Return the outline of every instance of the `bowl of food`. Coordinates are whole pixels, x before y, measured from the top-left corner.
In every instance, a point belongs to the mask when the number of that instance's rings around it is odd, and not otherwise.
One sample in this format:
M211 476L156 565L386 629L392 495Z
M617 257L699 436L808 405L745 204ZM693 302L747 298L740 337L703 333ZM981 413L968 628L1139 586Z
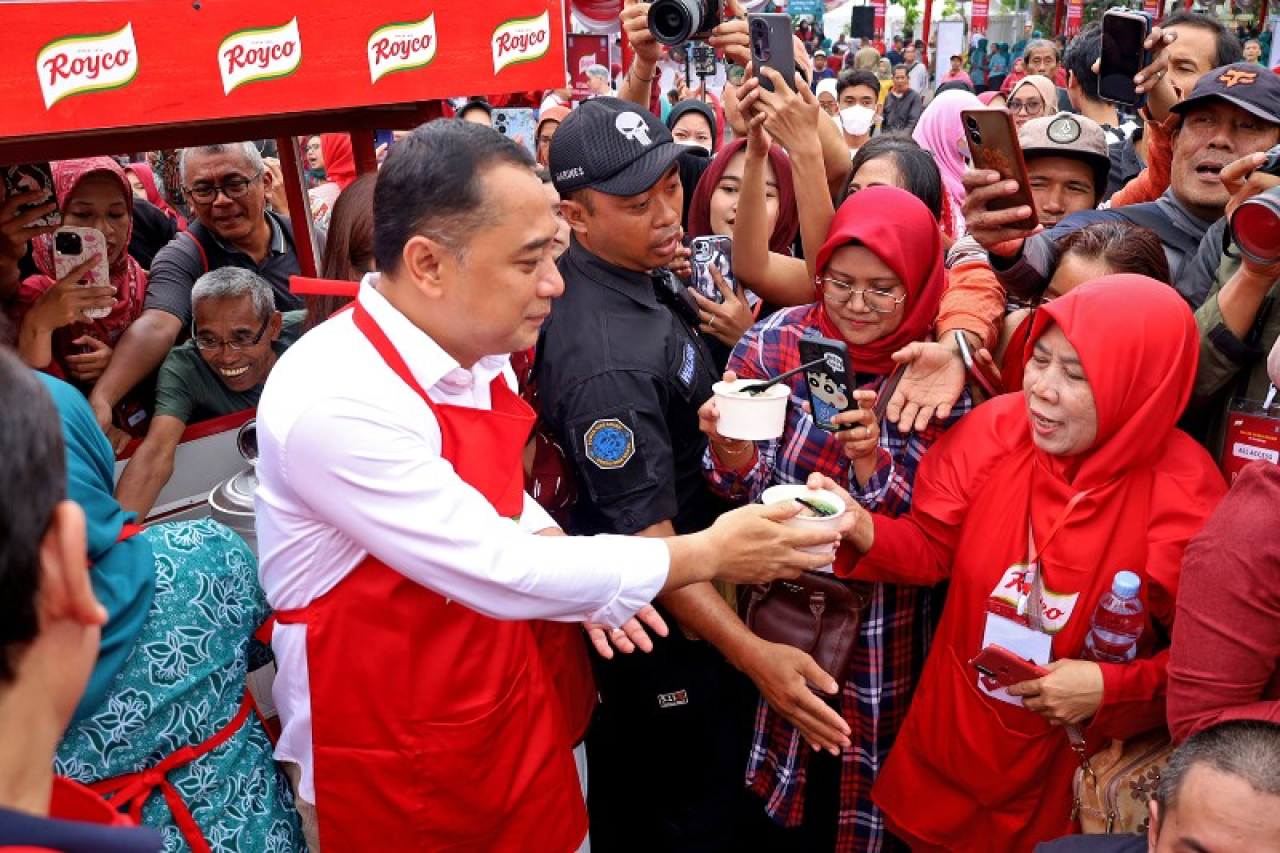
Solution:
M784 431L788 399L790 395L790 388L783 382L757 393L741 390L746 387L759 384L767 380L753 379L739 379L732 382L718 382L713 385L713 392L719 416L717 428L720 435L730 439L764 441L780 437Z
M824 489L812 489L802 484L786 484L768 487L760 497L763 504L795 503L800 505L801 510L799 514L783 522L784 526L810 530L817 529L839 530L841 519L847 510L843 499L835 492ZM817 554L831 554L831 546L816 546L800 550ZM831 570L829 566L819 570Z

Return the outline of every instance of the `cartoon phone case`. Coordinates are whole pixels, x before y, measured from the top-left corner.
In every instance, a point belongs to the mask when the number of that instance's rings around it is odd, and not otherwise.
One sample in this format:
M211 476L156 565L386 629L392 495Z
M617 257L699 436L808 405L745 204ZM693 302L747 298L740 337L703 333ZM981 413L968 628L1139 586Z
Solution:
M42 191L44 196L35 201L20 205L17 212L20 213L52 203L56 203L56 199L50 163L40 163L15 165L3 167L4 198L17 194L30 191ZM61 221L60 212L55 208L52 212L31 223L32 227L57 226Z
M821 359L821 365L804 372L813 420L816 426L828 432L837 432L840 428L831 421L836 415L853 407L852 394L854 388L849 366L847 345L840 341L813 336L801 338L798 344L801 364Z
M778 72L786 83L794 90L796 70L793 43L793 25L789 15L782 13L749 13L748 18L749 36L753 67L762 87L768 91L774 91L774 84L770 78L760 74L760 69L767 66Z
M732 237L718 235L692 238L691 245L692 284L696 291L706 298L718 303L723 303L724 296L711 274L710 268L714 266L732 289L736 291L737 287L732 271Z
M1008 110L995 109L963 110L961 116L973 163L976 169L997 171L1004 180L1013 179L1019 184L1016 194L992 201L989 206L995 210L1006 210L1026 205L1032 214L1010 226L1027 230L1034 229L1038 224L1034 199L1031 192L1026 168L1013 119Z
M54 261L55 277L60 280L86 260L96 254L99 262L80 278L81 286L110 285L106 241L99 229L73 226L63 226L54 231ZM111 308L86 309L84 315L91 319L99 319L110 314Z

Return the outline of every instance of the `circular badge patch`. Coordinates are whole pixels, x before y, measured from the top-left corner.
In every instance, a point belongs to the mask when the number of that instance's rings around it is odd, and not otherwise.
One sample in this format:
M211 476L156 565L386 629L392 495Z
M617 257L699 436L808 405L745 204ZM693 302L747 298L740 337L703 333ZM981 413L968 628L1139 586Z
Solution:
M1075 142L1080 136L1082 131L1080 125L1075 119L1068 117L1062 117L1051 122L1047 129L1047 137L1055 143L1064 145Z
M635 453L634 435L631 429L616 418L596 420L586 432L584 437L585 453L588 459L599 468L609 470L623 467Z

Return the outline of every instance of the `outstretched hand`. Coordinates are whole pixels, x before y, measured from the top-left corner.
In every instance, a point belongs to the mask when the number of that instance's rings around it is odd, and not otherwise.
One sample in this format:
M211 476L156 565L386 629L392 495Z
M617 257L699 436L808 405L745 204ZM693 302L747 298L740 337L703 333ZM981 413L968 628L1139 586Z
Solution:
M653 643L645 627L664 638L669 632L668 627L657 610L650 605L646 605L639 610L634 618L627 621L620 629L609 629L604 625L588 622L583 623L591 642L599 655L606 660L613 659L614 649L623 654L630 654L638 649L644 652L652 652Z
M893 361L909 366L889 401L885 416L903 433L924 430L933 418L944 419L950 416L952 409L963 393L965 382L965 368L958 352L951 343L915 342L893 354Z

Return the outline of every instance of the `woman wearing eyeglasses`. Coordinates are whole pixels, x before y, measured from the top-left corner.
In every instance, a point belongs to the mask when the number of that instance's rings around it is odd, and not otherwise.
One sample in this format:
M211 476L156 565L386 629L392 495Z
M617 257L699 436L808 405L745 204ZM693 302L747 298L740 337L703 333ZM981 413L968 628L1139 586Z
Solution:
M1007 98L1006 107L1013 117L1015 125L1019 129L1028 121L1049 114L1048 110L1056 110L1058 102L1057 89L1050 79L1039 75L1031 75L1023 78L1010 89Z
M891 423L878 424L870 407L894 368L893 353L914 342L927 339L936 318L944 285L942 236L934 216L920 199L897 187L869 186L850 197L838 210L817 257L817 302L778 312L749 330L733 351L726 378L768 378L799 366L798 340L807 334L845 342L858 388L845 391L852 410L835 418L846 428L836 435L818 429L802 402L808 398L803 375L788 380L793 397L782 437L768 442L735 441L719 435L714 400L700 410L700 425L711 441L703 466L713 491L744 502L757 501L765 488L776 484L805 482L811 473L820 472L846 486L868 511L896 516L910 509L915 468L928 447L972 405L963 397L948 419L906 436ZM759 640L768 655L786 656L795 663L794 678L839 686L827 715L789 710L786 718L770 702L784 705L765 685L748 766L748 787L763 801L769 820L761 818L752 835L769 841L761 849L881 850L886 839L881 818L869 792L903 719L928 650L938 605L931 589L873 585L850 672L823 673L804 651ZM811 743L829 751L814 752Z

